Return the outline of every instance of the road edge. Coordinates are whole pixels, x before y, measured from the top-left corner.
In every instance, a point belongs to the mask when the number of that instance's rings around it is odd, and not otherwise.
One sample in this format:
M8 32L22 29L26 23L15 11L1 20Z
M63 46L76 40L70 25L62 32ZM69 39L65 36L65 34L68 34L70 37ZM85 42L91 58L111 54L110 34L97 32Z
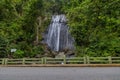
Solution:
M33 64L31 65L0 65L0 67L120 67L120 64Z

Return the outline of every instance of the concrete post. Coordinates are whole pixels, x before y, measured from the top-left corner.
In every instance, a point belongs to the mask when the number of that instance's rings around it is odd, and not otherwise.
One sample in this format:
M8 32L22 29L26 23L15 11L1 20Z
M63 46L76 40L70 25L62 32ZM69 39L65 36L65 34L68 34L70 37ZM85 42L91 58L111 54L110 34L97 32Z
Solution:
M22 64L25 65L25 58L23 58Z
M66 58L65 54L63 58L64 60L64 64L66 64Z
M88 55L87 58L87 64L90 64L90 59Z
M109 64L112 64L112 57L110 56L108 56Z

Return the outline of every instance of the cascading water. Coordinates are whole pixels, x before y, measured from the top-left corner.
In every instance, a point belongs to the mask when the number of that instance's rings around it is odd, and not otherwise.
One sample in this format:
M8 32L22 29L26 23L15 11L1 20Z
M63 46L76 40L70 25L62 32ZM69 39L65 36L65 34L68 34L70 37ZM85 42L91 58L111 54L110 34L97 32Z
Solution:
M49 26L45 35L45 42L51 50L56 51L64 51L65 49L72 50L74 49L74 40L69 33L69 28L66 23L67 23L67 21L65 15L61 14L63 15L53 15L52 17L51 24Z

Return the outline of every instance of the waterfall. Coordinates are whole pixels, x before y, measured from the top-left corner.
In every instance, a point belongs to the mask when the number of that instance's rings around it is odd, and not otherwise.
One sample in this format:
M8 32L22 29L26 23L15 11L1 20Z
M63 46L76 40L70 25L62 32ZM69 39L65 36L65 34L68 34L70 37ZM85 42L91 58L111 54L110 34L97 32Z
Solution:
M64 51L65 49L72 50L74 49L74 40L70 34L68 30L69 30L69 28L66 23L67 23L67 21L65 15L61 14L63 15L53 15L52 18L51 22L48 28L46 33L45 34L45 41L44 41L48 46L51 50L56 51Z

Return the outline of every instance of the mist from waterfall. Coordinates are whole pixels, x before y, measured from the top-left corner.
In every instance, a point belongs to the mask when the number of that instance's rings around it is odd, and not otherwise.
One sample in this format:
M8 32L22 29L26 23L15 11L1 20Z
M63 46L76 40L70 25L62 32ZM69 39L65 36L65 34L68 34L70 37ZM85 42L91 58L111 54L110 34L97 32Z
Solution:
M65 49L70 50L74 50L74 37L73 39L69 32L69 28L66 23L67 23L67 19L66 19L65 15L61 14L63 15L53 15L52 18L51 22L49 26L45 35L45 42L51 50L56 51L64 51Z

